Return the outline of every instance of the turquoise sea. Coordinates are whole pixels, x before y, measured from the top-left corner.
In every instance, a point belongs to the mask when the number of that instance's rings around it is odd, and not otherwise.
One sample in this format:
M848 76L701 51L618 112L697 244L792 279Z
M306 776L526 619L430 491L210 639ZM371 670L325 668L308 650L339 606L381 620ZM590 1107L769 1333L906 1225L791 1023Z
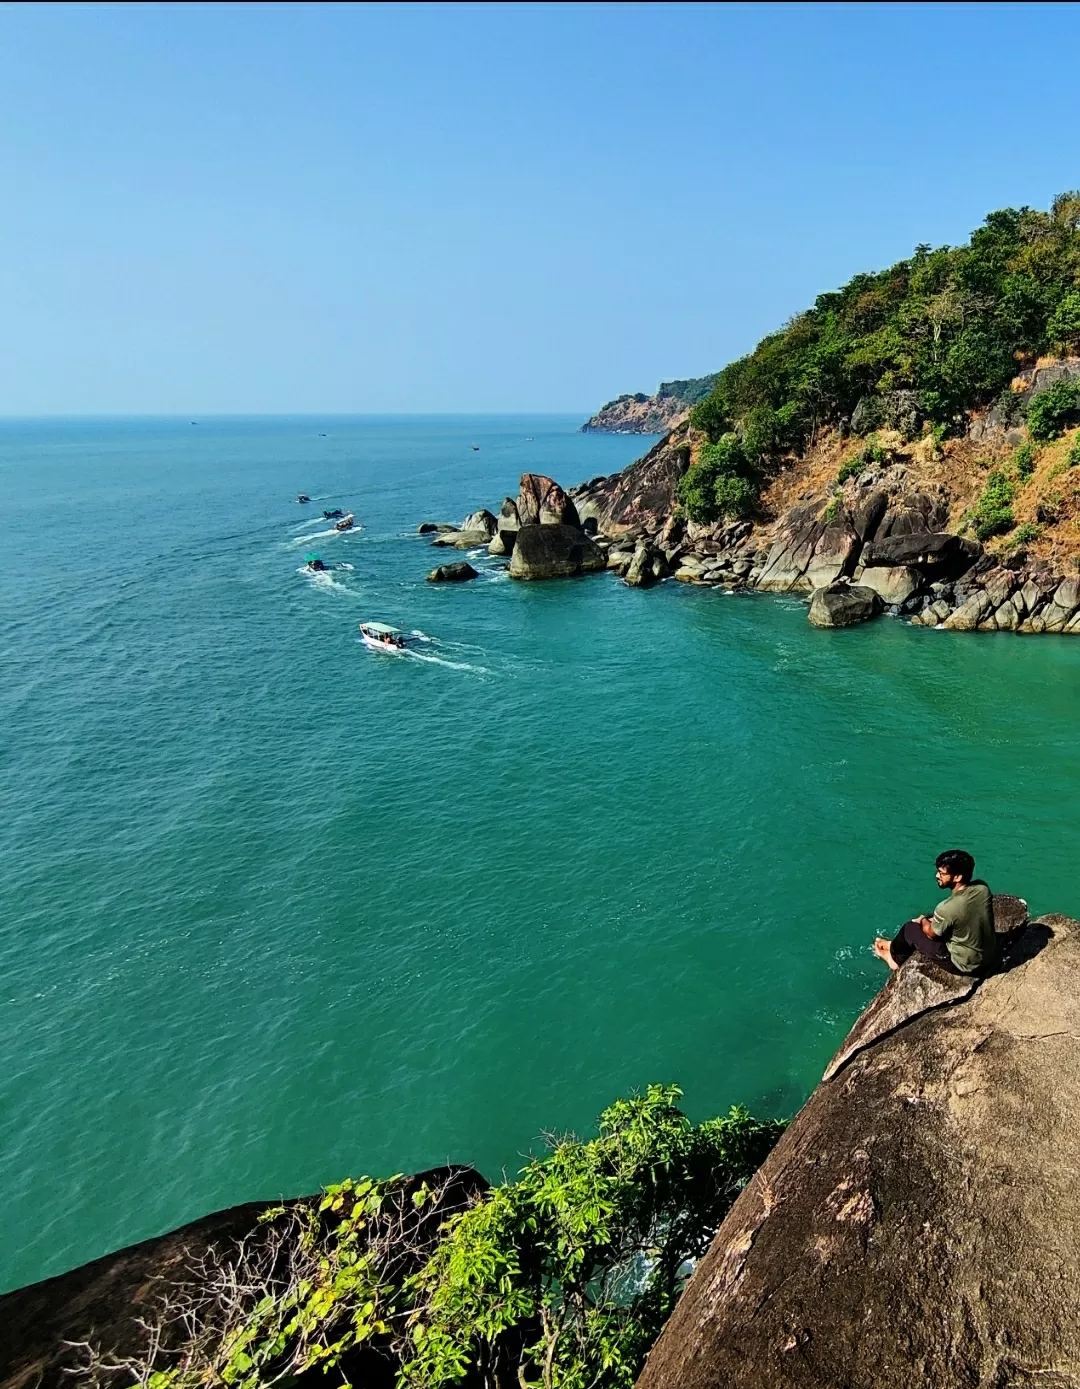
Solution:
M1080 640L952 635L885 621L846 633L810 630L800 601L680 587L634 592L609 576L518 586L484 556L479 582L427 587L423 576L441 557L414 528L498 503L527 468L569 483L625 465L651 441L576 434L577 418L8 421L0 425L0 1122L0 1288L16 1287L235 1202L307 1191L348 1174L404 1172L449 1159L472 1161L490 1178L515 1167L543 1129L586 1131L611 1098L653 1080L678 1080L694 1117L743 1101L761 1115L791 1114L884 974L869 941L934 901L933 857L942 847L970 846L992 885L1028 896L1034 909L1080 911L1076 871ZM369 653L355 638L363 617L392 622L432 637L406 658ZM314 518L334 504L353 508L365 528L342 538ZM344 567L316 580L298 571L310 550Z

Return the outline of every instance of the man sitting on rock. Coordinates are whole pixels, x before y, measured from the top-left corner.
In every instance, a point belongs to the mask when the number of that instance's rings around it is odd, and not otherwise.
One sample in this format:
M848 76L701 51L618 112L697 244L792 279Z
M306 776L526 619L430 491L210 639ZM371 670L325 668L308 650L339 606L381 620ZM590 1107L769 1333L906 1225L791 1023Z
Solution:
M923 916L906 922L891 942L877 937L872 948L895 971L917 951L952 973L971 975L989 973L998 958L992 894L986 883L973 878L975 860L964 850L950 850L938 855L936 862L936 876L939 887L951 889L951 895L936 906L932 917Z

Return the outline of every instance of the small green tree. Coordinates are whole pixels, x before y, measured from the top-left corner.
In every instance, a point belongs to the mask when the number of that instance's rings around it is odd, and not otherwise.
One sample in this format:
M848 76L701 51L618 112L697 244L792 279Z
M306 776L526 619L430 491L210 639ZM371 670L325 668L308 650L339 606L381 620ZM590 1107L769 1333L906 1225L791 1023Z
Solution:
M1003 470L993 470L988 474L987 483L969 518L974 527L977 538L982 541L1011 530L1016 525L1012 505L1016 489L1015 484Z
M1062 355L1075 350L1080 340L1080 291L1072 290L1064 296L1050 316L1047 327L1048 336L1055 347Z
M1063 380L1055 383L1046 390L1035 396L1028 407L1027 422L1032 439L1042 442L1058 437L1066 427L1080 423L1080 385L1075 381Z
M618 1101L600 1116L598 1137L587 1142L571 1137L555 1141L548 1156L531 1160L519 1177L450 1222L433 1257L408 1286L414 1307L409 1323L411 1350L401 1374L402 1389L445 1389L462 1381L472 1366L491 1389L520 1385L556 1389L629 1389L686 1279L689 1261L702 1255L734 1197L780 1135L782 1125L755 1121L741 1108L695 1127L677 1107L678 1087L653 1085L643 1095Z
M720 519L736 519L750 514L755 508L758 498L757 476L746 455L742 441L735 432L727 432L713 443L701 447L697 462L681 477L676 494L689 519L707 524Z

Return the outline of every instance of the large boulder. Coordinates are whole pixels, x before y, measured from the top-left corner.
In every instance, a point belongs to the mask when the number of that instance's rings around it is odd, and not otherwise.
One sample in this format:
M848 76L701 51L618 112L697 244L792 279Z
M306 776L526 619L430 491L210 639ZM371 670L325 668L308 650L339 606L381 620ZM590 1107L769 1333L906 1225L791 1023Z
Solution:
M954 534L942 532L911 534L894 534L878 538L866 545L860 560L867 568L876 567L914 566L931 574L937 579L947 574L956 575L965 572L980 557L981 549L978 545Z
M848 627L870 620L882 611L882 600L872 588L844 583L838 583L815 590L811 598L808 616L812 625L824 628Z
M550 478L543 475L524 473L520 479L517 509L520 526L539 524L544 525L564 525L580 528L581 522L575 504L564 490Z
M507 555L511 553L521 524L515 499L508 497L502 501L499 514L495 521L495 528L488 546L489 552L494 555Z
M605 535L620 536L642 527L653 532L660 530L676 508L678 501L676 490L679 481L690 465L691 449L686 426L682 425L666 436L641 457L621 472L605 477L594 478L572 490L571 495L582 518L594 516Z
M493 513L486 509L482 509L470 514L464 520L460 528L461 532L484 532L489 539L495 534L497 526L497 520Z
M764 590L785 591L807 587L806 572L825 531L826 523L817 516L817 507L798 507L790 511L776 534L756 586Z
M877 592L886 605L902 604L922 587L923 579L919 571L909 566L888 566L886 567L872 567L857 571L856 580L859 585L870 588Z
M604 551L579 528L566 525L530 524L522 526L517 535L508 572L512 578L530 580L564 577L606 569L607 559Z
M893 975L859 1022L817 1089L732 1208L648 1358L637 1389L1032 1389L1080 1384L1080 1125L1080 1048L1076 1043L1080 971L1080 923L1051 915L1035 922L1006 945L1003 970L980 983L946 975L916 958Z
M478 577L478 571L466 561L460 561L437 567L427 574L427 582L464 582Z
M845 518L825 525L815 544L805 570L805 586L814 589L828 586L841 576L852 572L862 544L855 531Z
M627 585L633 587L645 587L650 586L662 578L665 571L665 559L663 553L645 538L641 538L638 542L629 565L625 572L624 578Z
M457 530L439 534L431 543L433 547L451 547L465 550L488 547L490 537L485 530Z

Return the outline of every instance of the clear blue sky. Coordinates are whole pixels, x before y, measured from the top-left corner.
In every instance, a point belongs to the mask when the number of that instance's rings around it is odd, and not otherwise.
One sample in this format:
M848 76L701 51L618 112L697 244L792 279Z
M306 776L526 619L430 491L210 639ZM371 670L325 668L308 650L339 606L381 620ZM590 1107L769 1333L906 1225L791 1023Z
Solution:
M1072 110L1080 9L1053 5L480 5L6 6L0 9L0 297L0 414L590 410L617 393L715 369L852 273L889 264L920 242L957 242L999 205L1047 205L1054 192L1080 184L1080 152Z

